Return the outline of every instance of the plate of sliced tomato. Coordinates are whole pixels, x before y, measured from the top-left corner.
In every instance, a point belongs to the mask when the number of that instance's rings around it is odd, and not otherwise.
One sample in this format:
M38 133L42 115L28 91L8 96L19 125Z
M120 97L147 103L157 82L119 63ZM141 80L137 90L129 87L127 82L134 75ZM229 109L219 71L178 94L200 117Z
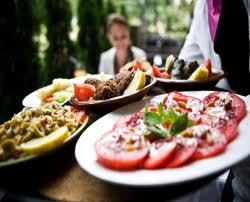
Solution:
M173 92L155 97L150 100L142 100L123 107L110 113L96 121L88 128L83 133L76 144L75 153L76 158L81 168L97 178L113 183L130 186L171 186L183 184L192 181L199 180L212 175L220 173L248 157L250 153L248 143L250 139L248 132L250 129L250 117L249 108L250 102L246 97L224 92L198 91L191 92Z

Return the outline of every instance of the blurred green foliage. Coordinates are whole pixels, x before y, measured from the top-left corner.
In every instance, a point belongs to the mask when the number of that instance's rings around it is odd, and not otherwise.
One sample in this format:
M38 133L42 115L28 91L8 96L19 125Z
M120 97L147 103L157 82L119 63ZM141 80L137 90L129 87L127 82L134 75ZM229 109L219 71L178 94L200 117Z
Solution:
M23 97L28 93L36 89L38 84L37 73L39 71L38 48L38 44L33 39L33 35L38 32L37 19L33 12L33 4L32 0L0 0L0 62L0 90L1 94L0 113L0 120L4 120L10 118L12 115L20 110Z
M103 43L101 42L100 33L100 19L98 15L98 8L97 4L95 0L79 0L78 13L78 22L80 29L78 36L79 54L81 61L85 61L86 69L88 72L92 73L96 73L99 62L99 57L102 50Z
M167 36L182 42L184 39L192 18L192 12L194 4L194 0L178 0L180 1L169 0L81 0L0 0L0 59L1 63L0 76L0 90L1 98L0 121L6 120L22 108L21 103L22 99L30 92L38 88L49 84L53 78L60 77L72 77L74 68L67 58L71 55L81 60L85 64L87 72L96 73L98 65L100 53L110 47L106 37L106 26L107 16L111 13L118 12L128 18L130 25L143 27L145 36L150 36L157 35L156 22L160 21L165 25Z
M49 45L46 54L46 59L45 57L47 68L48 81L51 82L54 78L61 77L69 78L73 76L73 64L70 63L69 58L70 55L74 55L74 51L73 42L70 40L69 35L71 29L72 11L68 0L52 1L54 0L45 0L46 18L45 22L47 29L47 37Z

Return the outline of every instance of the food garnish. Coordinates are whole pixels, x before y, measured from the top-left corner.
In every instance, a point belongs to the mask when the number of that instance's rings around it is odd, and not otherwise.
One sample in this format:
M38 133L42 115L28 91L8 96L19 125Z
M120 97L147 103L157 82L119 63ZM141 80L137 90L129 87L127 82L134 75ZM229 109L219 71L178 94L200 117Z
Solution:
M67 127L66 126L62 126L53 132L43 137L34 139L27 142L21 144L20 147L22 151L29 155L41 153L46 152L52 150L62 144L69 136L69 132Z
M154 134L159 138L163 138L169 136L175 135L179 133L189 127L193 125L193 121L189 119L188 118L187 114L182 114L172 109L168 111L164 111L163 103L159 103L156 109L155 107L154 110L155 111L151 111L147 104L145 108L144 118L144 122L147 127L145 131L143 131L143 135L147 136L148 135Z

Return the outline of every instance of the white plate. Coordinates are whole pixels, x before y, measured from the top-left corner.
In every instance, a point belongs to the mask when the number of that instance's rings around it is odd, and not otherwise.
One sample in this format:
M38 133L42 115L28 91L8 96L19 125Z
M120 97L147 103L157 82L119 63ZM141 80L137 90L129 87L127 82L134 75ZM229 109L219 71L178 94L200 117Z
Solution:
M32 92L23 99L22 104L23 106L28 107L40 107L42 104L42 102L37 95L37 89L36 91ZM69 79L73 82L83 82L88 78L98 78L98 79L102 78L106 77L105 78L109 79L113 76L112 75L96 74L90 74L82 77L80 77ZM65 100L65 102L59 104L61 105L63 105L67 102L68 102L71 97L70 95L68 98L68 99ZM73 93L72 94L73 96Z
M210 158L196 161L180 168L170 169L146 170L142 169L133 171L118 171L106 168L96 162L96 154L94 148L94 143L106 132L112 129L112 127L117 119L124 115L138 111L145 104L146 100L141 100L141 101L125 106L106 115L95 122L88 128L83 133L76 144L75 153L76 158L81 168L90 174L102 180L122 185L137 186L148 186L171 185L176 185L200 179L218 173L227 169L239 162L248 156L250 152L249 147L250 137L249 133L250 129L250 115L249 110L250 102L248 102L248 114L241 122L239 126L239 136L231 143L227 147L225 152L217 156ZM192 92L184 92L184 94L190 95L201 98L202 98L212 91L194 91ZM153 97L154 102L158 101L163 99L164 95ZM246 101L246 97L241 97Z

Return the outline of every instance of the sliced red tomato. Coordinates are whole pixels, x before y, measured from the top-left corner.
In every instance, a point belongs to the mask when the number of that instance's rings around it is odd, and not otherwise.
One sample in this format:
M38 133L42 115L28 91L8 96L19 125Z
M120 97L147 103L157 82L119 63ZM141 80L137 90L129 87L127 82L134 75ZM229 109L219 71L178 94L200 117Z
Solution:
M225 135L226 138L228 143L235 139L237 137L238 133L238 125L236 120L235 119L231 119L229 120L223 120L223 123L218 124L218 126L216 126L221 132L221 133Z
M196 138L182 138L176 141L177 145L173 154L165 166L169 168L179 167L180 166L186 163L192 157L195 152L197 148L198 143Z
M133 66L133 71L136 71L138 69L142 71L143 71L143 70L142 66L140 62L136 61Z
M205 128L206 126L202 125L198 125L200 126L195 126L192 128L197 127L201 127L194 130L193 131L193 135L198 139L198 146L195 152L192 157L193 160L206 158L211 157L217 155L221 153L226 149L227 141L224 135L217 129L207 125L207 129ZM208 131L203 134L205 135L196 135L200 133L199 131ZM204 128L206 129L204 130L203 130ZM192 130L192 129L188 129L191 130Z
M170 79L171 78L170 74L169 74L166 72L161 72L159 67L155 65L153 65L152 68L152 72L153 76L159 78Z
M209 73L208 76L209 77L211 77L212 73L212 67L211 60L209 59L207 59L204 64L206 68L207 68Z
M185 95L175 91L170 93L164 98L163 102L164 106L168 109L172 108L181 113L195 112L199 112L204 110L204 105L202 101L202 100L199 99L194 97Z
M126 115L124 116L123 116L116 121L113 127L113 130L126 127L128 126L130 120L133 115Z
M147 159L144 161L143 166L144 168L149 169L154 169L162 167L171 156L173 153L175 149L176 145L176 143L172 141L170 142L164 139L160 140L158 140L151 144L149 151L149 155Z
M144 138L144 136L135 135L130 132L123 134L119 134L114 130L108 132L100 139L95 143L95 149L97 156L97 161L101 164L107 167L120 170L130 170L138 168L144 161L148 154L149 149L148 148L148 142Z
M50 103L54 101L54 98L52 97L46 97L46 99L45 97L43 101L46 103Z
M212 126L213 125L212 118L210 115L204 112L199 112L201 113L189 113L188 116L189 119L193 120L195 125L200 125L200 124Z
M78 101L87 101L92 97L95 95L96 90L94 86L89 84L79 83L74 83L74 89L75 95Z
M203 100L204 104L206 108L215 106L224 107L227 113L227 116L231 119L236 119L238 123L245 117L247 113L246 106L245 102L238 96L232 93L224 92L213 92L206 96Z

